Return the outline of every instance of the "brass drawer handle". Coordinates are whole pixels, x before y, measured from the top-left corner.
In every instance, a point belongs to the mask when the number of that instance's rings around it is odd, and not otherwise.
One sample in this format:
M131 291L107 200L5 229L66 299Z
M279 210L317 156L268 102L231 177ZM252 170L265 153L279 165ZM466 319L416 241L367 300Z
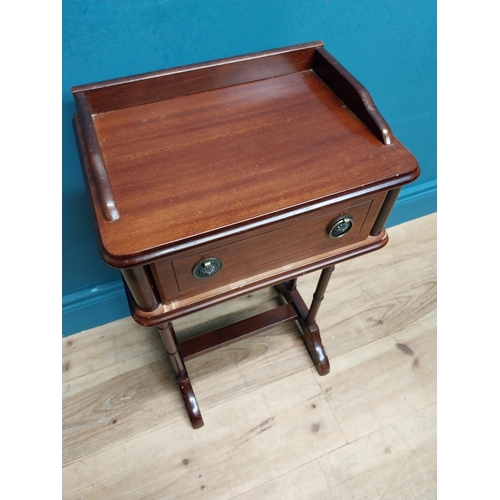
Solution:
M343 236L349 232L353 226L354 220L352 216L346 215L337 219L328 227L327 232L328 236L335 239Z
M219 258L211 257L200 261L193 267L192 274L195 278L202 279L211 277L219 273L223 266L222 262Z

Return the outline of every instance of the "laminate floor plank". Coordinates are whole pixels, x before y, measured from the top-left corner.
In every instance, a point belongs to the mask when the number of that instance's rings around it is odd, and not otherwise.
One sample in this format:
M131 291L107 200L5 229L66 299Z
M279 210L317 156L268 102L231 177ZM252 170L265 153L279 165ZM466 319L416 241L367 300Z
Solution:
M285 500L326 500L331 498L331 495L328 483L324 475L318 460L314 460L261 485L233 498L236 500L251 500L262 499Z
M155 498L170 499L194 498L198 497L220 499L232 498L261 484L322 456L346 444L345 438L310 370L306 369L295 374L205 411L205 426L195 432L183 422L179 421L125 441L118 445L68 465L63 471L64 498L151 499Z
M318 460L328 484L332 500L360 500L364 499L377 500L429 500L437 498L436 445L436 403L424 408L377 430Z
M236 497L237 500L267 499L280 500L310 499L316 500L433 500L437 498L436 404L434 403L317 459Z
M129 371L145 366L166 356L159 336L155 328L143 328L130 318L125 318L63 339L62 348L63 370L62 378L63 382L63 397L65 398L86 390Z
M349 442L359 438L436 402L436 315L432 311L419 323L408 327L402 331L370 343L335 359L328 377L315 376Z

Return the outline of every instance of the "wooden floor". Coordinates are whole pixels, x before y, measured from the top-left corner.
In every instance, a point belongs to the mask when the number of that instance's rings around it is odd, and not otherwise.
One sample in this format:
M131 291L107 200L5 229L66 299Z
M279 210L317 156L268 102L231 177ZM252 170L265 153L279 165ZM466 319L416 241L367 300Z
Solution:
M166 354L156 330L141 327L128 318L63 339L63 499L205 499L274 500L365 499L369 500L436 499L436 213L389 229L390 241L384 249L337 266L317 319L331 366L330 374L319 377L292 322L186 363L206 426L192 430ZM191 335L217 324L232 322L276 302L274 291L265 290L174 323L179 334ZM318 273L299 278L298 290L309 303Z

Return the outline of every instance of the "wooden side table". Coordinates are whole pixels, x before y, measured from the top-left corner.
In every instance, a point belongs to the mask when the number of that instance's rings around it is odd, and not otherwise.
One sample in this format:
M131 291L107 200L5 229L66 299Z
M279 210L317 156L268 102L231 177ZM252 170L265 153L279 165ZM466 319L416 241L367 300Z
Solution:
M418 162L393 135L365 88L324 49L320 41L72 88L77 107L74 123L101 257L122 273L132 315L139 324L158 327L173 366L192 426L196 428L204 425L184 361L284 322L298 321L306 347L321 376L329 372L329 364L315 319L335 264L381 248L389 241L384 227L402 186L415 180L419 174ZM287 300L285 305L180 343L171 323L175 319L226 300L272 285ZM307 308L296 287L296 277L318 269L322 271L311 306Z

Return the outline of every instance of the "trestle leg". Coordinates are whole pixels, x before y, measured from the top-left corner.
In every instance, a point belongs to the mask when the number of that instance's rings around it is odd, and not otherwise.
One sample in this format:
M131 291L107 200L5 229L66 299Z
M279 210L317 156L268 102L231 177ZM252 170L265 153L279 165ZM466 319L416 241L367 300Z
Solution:
M298 316L297 320L301 328L302 338L319 374L323 376L329 373L330 369L329 361L322 342L318 325L315 320L318 312L331 276L336 266L330 266L322 271L315 291L313 296L313 300L310 308L308 309L296 288L296 279L291 280L281 285L276 286L277 291L296 309Z
M192 427L196 429L202 427L204 424L195 394L192 388L191 382L180 350L173 326L171 322L167 322L158 326L158 328L166 350L172 364L189 417L191 421Z

